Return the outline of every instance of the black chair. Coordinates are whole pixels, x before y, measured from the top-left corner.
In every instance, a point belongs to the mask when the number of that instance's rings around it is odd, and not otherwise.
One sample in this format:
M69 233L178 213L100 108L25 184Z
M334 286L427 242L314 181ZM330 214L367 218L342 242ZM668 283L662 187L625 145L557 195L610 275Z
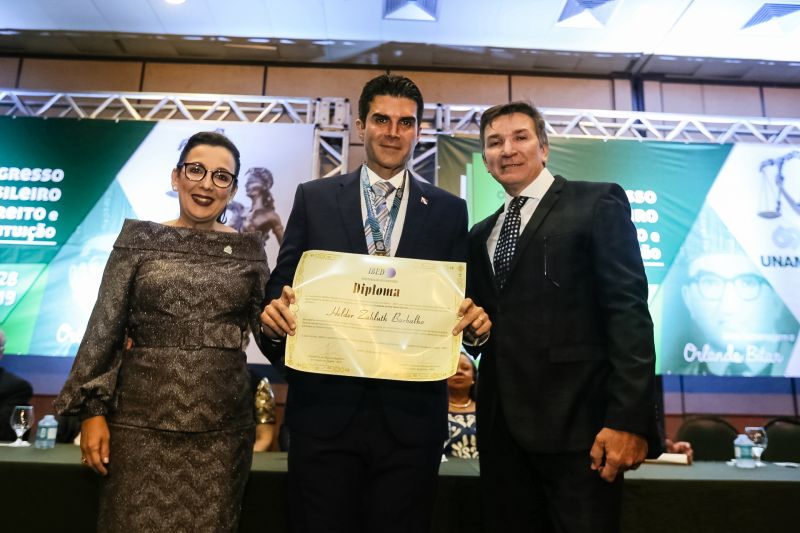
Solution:
M733 442L739 433L730 423L723 419L715 416L698 416L686 420L679 428L676 433L675 441L686 441L690 443L694 452L694 460L705 461L726 461L734 458L734 449Z
M796 462L800 463L800 418L780 417L768 421L764 426L767 433L767 447L764 452L762 459L766 461L791 462Z

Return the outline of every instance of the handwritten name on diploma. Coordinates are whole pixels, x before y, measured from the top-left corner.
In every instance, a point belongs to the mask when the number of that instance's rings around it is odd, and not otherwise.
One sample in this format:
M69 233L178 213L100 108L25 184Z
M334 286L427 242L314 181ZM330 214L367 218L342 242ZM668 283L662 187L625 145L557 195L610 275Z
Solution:
M456 371L461 343L461 335L452 335L453 326L458 322L458 308L464 297L466 265L462 263L360 255L325 251L309 251L304 253L298 265L293 283L296 299L293 307L298 323L296 334L286 340L286 365L297 370L327 374L411 381L429 381L445 379Z
M329 316L341 318L363 320L379 322L406 323L404 324L424 325L425 323L420 314L412 316L407 313L394 313L390 320L387 312L382 312L366 309L359 309L355 314L350 307L335 306L324 316Z

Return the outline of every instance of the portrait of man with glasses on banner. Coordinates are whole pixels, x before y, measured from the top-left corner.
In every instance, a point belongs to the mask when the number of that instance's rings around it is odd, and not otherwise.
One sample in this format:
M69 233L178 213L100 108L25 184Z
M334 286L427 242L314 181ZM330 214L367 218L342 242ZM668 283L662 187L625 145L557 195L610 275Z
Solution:
M664 282L665 306L663 316L661 371L666 374L738 376L783 376L792 351L798 330L798 323L755 263L759 259L748 256L714 211L705 205L681 249L674 265Z

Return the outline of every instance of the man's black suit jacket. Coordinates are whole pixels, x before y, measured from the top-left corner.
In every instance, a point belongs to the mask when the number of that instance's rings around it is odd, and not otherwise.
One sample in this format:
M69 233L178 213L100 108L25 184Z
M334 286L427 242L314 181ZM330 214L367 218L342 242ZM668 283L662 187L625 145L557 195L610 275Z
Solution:
M490 340L484 348L480 366L478 405L478 443L500 407L515 440L529 452L558 452L588 450L602 426L648 436L650 455L660 453L654 416L654 373L655 355L652 323L647 304L648 286L626 195L619 185L568 181L558 175L520 235L508 282L502 291L496 285L486 243L502 209L474 226L470 232L467 295L485 308L493 323Z
M321 438L330 438L342 431L355 413L366 387L375 387L380 395L386 420L395 438L407 444L444 442L447 434L447 390L445 381L425 382L407 382L345 377L310 373L287 369L288 392L286 412L286 422L290 430ZM291 285L297 265L304 250L321 250L367 254L360 200L361 199L360 169L349 174L307 182L298 187L275 269L272 273L266 289L267 302L279 296L284 285ZM463 200L418 179L410 178L407 182L408 204L396 257L462 262L466 260L467 240L467 210ZM281 358L284 344L280 343L269 357L275 363Z

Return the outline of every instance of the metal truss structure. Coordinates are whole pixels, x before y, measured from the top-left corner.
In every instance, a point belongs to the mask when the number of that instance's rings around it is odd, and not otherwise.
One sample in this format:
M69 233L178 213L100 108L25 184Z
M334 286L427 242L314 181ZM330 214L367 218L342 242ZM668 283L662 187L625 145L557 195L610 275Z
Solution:
M645 112L551 108L538 108L545 118L548 136L593 138L607 140L616 139L669 141L692 143L726 143L745 142L784 145L800 145L800 118L790 119ZM412 167L422 167L436 154L436 137L443 134L454 135L478 135L481 114L490 106L448 105L432 104L425 107L421 140L412 160Z
M347 171L350 136L350 104L346 98L307 98L179 93L53 92L0 89L0 116L53 117L118 120L193 120L315 124L313 177L327 177ZM604 139L652 140L694 143L716 143L747 142L782 145L800 145L800 119L700 115L625 111L550 108L539 108L546 120L548 135ZM435 173L436 138L440 135L477 135L481 115L489 106L430 104L425 106L420 141L409 166L433 182Z
M177 120L203 120L225 122L314 124L315 128L314 141L314 158L312 172L314 178L336 175L346 171L348 162L350 113L348 100L343 98L281 98L277 97L175 93L54 92L0 89L0 115L17 117L64 118L146 121Z

